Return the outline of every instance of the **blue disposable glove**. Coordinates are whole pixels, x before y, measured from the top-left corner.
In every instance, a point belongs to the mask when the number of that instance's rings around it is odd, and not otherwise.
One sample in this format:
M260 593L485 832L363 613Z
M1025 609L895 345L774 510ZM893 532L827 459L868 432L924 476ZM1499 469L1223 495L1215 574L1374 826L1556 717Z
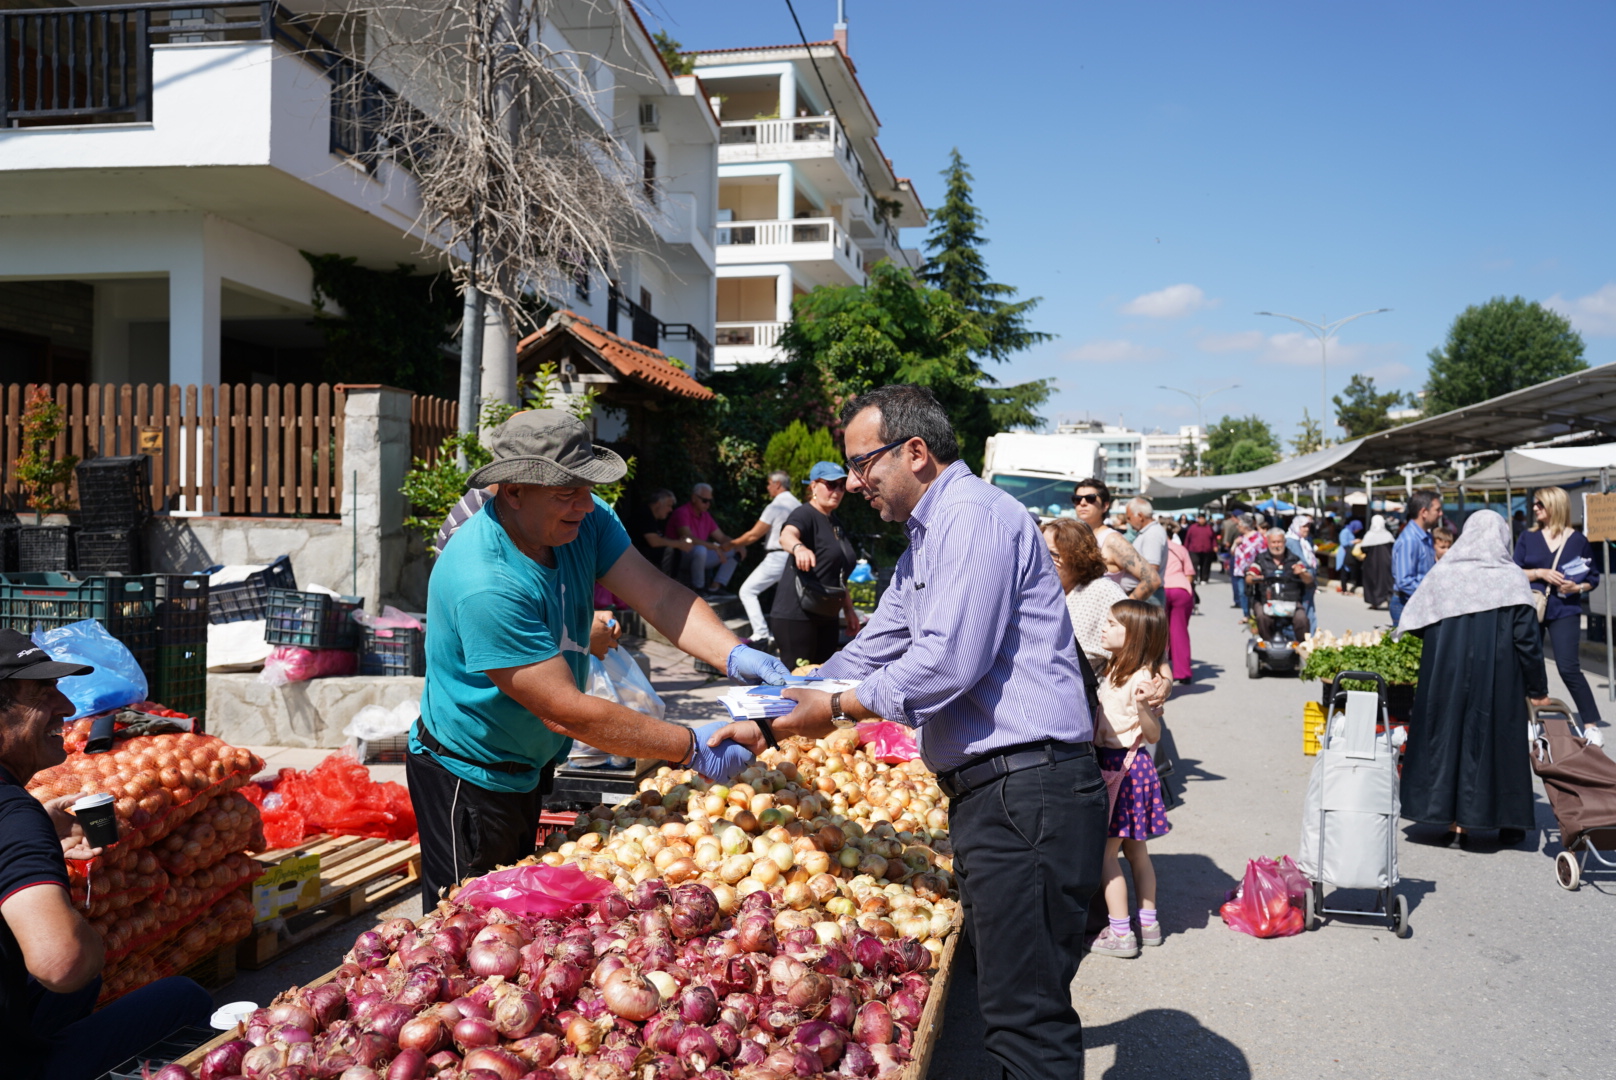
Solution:
M749 685L761 684L784 685L790 677L790 671L777 657L745 645L737 645L730 653L727 659L727 673L730 678Z
M696 752L689 766L710 781L727 784L754 760L752 752L735 741L726 739L715 747L708 747L708 740L718 731L728 725L728 721L719 720L696 728Z

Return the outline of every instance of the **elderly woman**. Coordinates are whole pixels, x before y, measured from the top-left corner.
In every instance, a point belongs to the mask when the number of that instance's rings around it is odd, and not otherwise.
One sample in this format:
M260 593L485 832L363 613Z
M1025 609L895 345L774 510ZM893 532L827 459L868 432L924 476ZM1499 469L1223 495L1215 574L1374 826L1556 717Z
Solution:
M1060 578L1077 642L1095 672L1103 671L1110 659L1110 654L1101 641L1108 614L1115 603L1128 597L1120 584L1107 575L1107 567L1093 532L1086 523L1068 518L1058 518L1043 527L1044 538Z
M1405 818L1446 828L1443 845L1458 837L1464 847L1468 829L1498 829L1501 846L1519 845L1535 821L1527 737L1528 701L1545 702L1548 690L1533 596L1524 572L1510 558L1510 526L1491 509L1473 512L1453 548L1425 577L1402 613L1400 632L1420 635L1424 642L1401 782L1402 813Z
M1364 600L1371 610L1379 609L1388 603L1392 595L1391 555L1395 538L1387 527L1383 515L1375 514L1371 519L1369 527L1358 544L1364 554L1361 572Z
M1534 524L1530 530L1522 533L1514 548L1514 562L1524 570L1532 589L1543 598L1542 633L1552 644L1557 670L1575 702L1582 725L1597 725L1600 719L1596 698L1580 667L1579 650L1583 596L1597 585L1600 577L1593 547L1584 535L1571 527L1568 493L1558 487L1539 488L1533 495Z

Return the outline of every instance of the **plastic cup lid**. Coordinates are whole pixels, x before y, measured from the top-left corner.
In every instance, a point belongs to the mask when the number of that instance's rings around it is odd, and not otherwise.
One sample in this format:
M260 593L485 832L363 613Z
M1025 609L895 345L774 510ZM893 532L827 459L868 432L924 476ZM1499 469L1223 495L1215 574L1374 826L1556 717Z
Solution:
M213 1029L223 1031L231 1029L252 1014L259 1007L256 1003L249 1001L239 1001L219 1007L211 1017L210 1024Z
M115 799L111 794L103 793L99 793L86 796L76 801L72 807L75 813L114 803Z

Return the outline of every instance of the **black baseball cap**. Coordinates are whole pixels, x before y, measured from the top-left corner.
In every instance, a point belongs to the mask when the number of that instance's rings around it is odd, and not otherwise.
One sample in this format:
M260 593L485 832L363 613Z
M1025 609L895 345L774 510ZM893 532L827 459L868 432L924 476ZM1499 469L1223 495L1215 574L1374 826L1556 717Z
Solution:
M39 680L56 679L87 674L95 670L92 666L54 661L24 634L15 630L0 630L0 679L18 679Z

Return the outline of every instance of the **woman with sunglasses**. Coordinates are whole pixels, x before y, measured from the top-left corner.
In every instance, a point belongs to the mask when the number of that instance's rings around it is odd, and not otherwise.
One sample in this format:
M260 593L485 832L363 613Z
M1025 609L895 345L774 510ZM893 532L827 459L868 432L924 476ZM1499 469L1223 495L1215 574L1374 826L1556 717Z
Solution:
M1074 487L1073 501L1076 517L1092 530L1108 569L1107 576L1121 585L1131 598L1145 600L1161 588L1161 576L1157 568L1145 559L1124 534L1106 524L1106 516L1113 500L1109 488L1101 479L1089 478L1078 482Z
M1579 646L1583 597L1599 583L1598 561L1592 545L1584 535L1571 527L1569 497L1563 488L1548 487L1535 490L1531 507L1534 522L1530 530L1522 533L1514 548L1513 561L1524 570L1534 592L1540 595L1538 616L1543 637L1551 640L1557 669L1573 699L1584 727L1597 726L1600 718L1595 696L1580 667Z
M836 513L846 493L844 468L830 461L820 461L811 468L809 480L810 499L791 513L781 530L780 543L788 558L776 590L769 623L783 663L794 668L802 661L817 665L829 659L839 647L840 630L839 617L845 615L849 634L856 634L860 624L846 585L847 576L855 566L856 553Z

